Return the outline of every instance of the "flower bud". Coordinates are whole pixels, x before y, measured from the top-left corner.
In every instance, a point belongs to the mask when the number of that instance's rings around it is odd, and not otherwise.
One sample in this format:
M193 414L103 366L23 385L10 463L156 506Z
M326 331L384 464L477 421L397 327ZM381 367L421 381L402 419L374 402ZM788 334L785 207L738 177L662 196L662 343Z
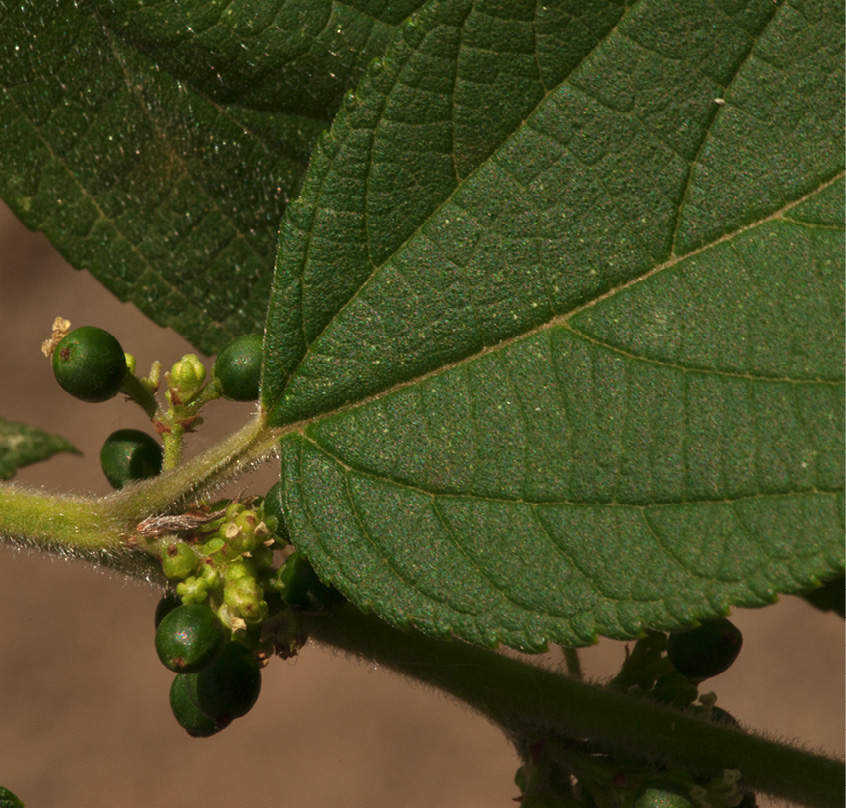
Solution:
M206 374L206 369L197 356L192 354L187 354L180 361L174 364L170 372L169 385L172 391L176 393L179 402L183 404L189 403L200 390L205 380Z
M231 580L227 579L224 591L224 603L231 613L241 617L246 623L254 625L263 621L268 616L268 607L263 598L263 591L254 578L246 576Z

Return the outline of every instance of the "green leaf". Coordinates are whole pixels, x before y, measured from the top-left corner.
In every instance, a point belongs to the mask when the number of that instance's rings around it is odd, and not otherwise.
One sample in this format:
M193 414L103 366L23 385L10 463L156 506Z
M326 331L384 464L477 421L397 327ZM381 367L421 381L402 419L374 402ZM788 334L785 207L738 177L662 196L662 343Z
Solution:
M11 479L19 468L48 458L60 452L81 453L70 442L61 437L21 423L0 418L0 479Z
M328 125L345 92L367 62L384 50L402 16L416 5L410 0L387 12L364 0L341 6L330 2L301 3L256 2L235 6L227 2L76 2L72 0L0 2L0 194L30 228L42 230L74 266L88 269L122 300L132 301L155 321L172 327L206 352L214 352L232 336L261 330L271 281L279 221L287 201L298 189L315 138Z
M0 808L25 808L24 803L14 794L7 788L0 786Z
M456 2L427 5L365 77L315 152L300 199L285 214L266 336L263 400L272 424L289 427L281 446L285 506L294 543L347 598L395 624L484 643L538 649L548 641L580 645L600 635L633 638L644 626L667 629L806 588L843 567L843 10L839 3L796 4L644 0L630 7L597 1L540 7L523 2Z

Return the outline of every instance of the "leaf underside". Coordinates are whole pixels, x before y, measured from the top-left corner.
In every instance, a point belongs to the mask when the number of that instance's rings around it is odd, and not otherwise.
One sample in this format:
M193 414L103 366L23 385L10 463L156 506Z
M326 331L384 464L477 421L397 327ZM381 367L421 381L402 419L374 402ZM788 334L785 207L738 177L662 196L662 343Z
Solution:
M12 479L19 468L49 458L58 453L67 452L79 454L79 450L64 438L21 423L0 418L0 479Z
M273 270L279 220L290 197L297 192L317 135L328 127L346 89L393 37L397 22L419 5L419 0L408 0L385 12L366 0L340 5L325 0L303 3L268 0L240 5L214 0L127 2L123 0L0 0L0 195L28 227L43 231L75 267L88 269L120 299L132 302L159 324L171 326L201 350L213 354L232 336L262 330Z
M843 12L840 4L667 2L494 3L455 0L428 4L404 25L381 61L371 66L315 151L300 197L285 213L266 333L263 401L273 424L290 429L281 444L286 513L294 542L347 598L394 624L477 642L539 650L549 641L583 646L599 635L629 639L648 627L668 629L810 587L843 567Z

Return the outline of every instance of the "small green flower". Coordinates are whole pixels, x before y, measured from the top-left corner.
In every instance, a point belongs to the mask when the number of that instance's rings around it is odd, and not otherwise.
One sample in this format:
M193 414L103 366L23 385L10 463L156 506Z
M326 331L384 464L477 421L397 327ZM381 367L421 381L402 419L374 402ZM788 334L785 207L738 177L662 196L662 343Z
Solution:
M208 594L209 585L203 578L199 578L195 576L191 576L178 584L176 588L177 593L185 604L200 604L206 601Z

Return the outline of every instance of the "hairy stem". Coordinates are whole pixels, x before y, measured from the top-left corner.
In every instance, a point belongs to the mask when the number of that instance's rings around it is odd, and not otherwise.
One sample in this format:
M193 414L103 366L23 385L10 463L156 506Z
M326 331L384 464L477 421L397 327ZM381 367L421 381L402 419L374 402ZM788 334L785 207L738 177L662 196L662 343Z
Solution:
M52 494L10 483L0 483L0 540L86 558L99 553L119 550L144 551L144 539L135 532L139 522L149 516L175 512L208 491L236 477L242 471L274 450L279 431L266 428L262 415L258 415L243 428L212 448L179 466L150 479L130 485L108 496L100 498Z
M115 520L104 500L99 500L44 493L38 490L11 484L1 484L0 489L0 534L9 538L19 537L32 544L48 547L66 546L87 550L107 549L119 544L119 521Z
M545 670L459 641L436 640L414 631L401 631L347 606L325 616L308 618L310 633L315 640L359 656L446 691L477 709L513 737L587 738L614 753L685 769L694 775L711 776L725 769L740 769L743 786L807 805L825 808L843 805L844 768L840 762L721 725L713 724L659 704Z

